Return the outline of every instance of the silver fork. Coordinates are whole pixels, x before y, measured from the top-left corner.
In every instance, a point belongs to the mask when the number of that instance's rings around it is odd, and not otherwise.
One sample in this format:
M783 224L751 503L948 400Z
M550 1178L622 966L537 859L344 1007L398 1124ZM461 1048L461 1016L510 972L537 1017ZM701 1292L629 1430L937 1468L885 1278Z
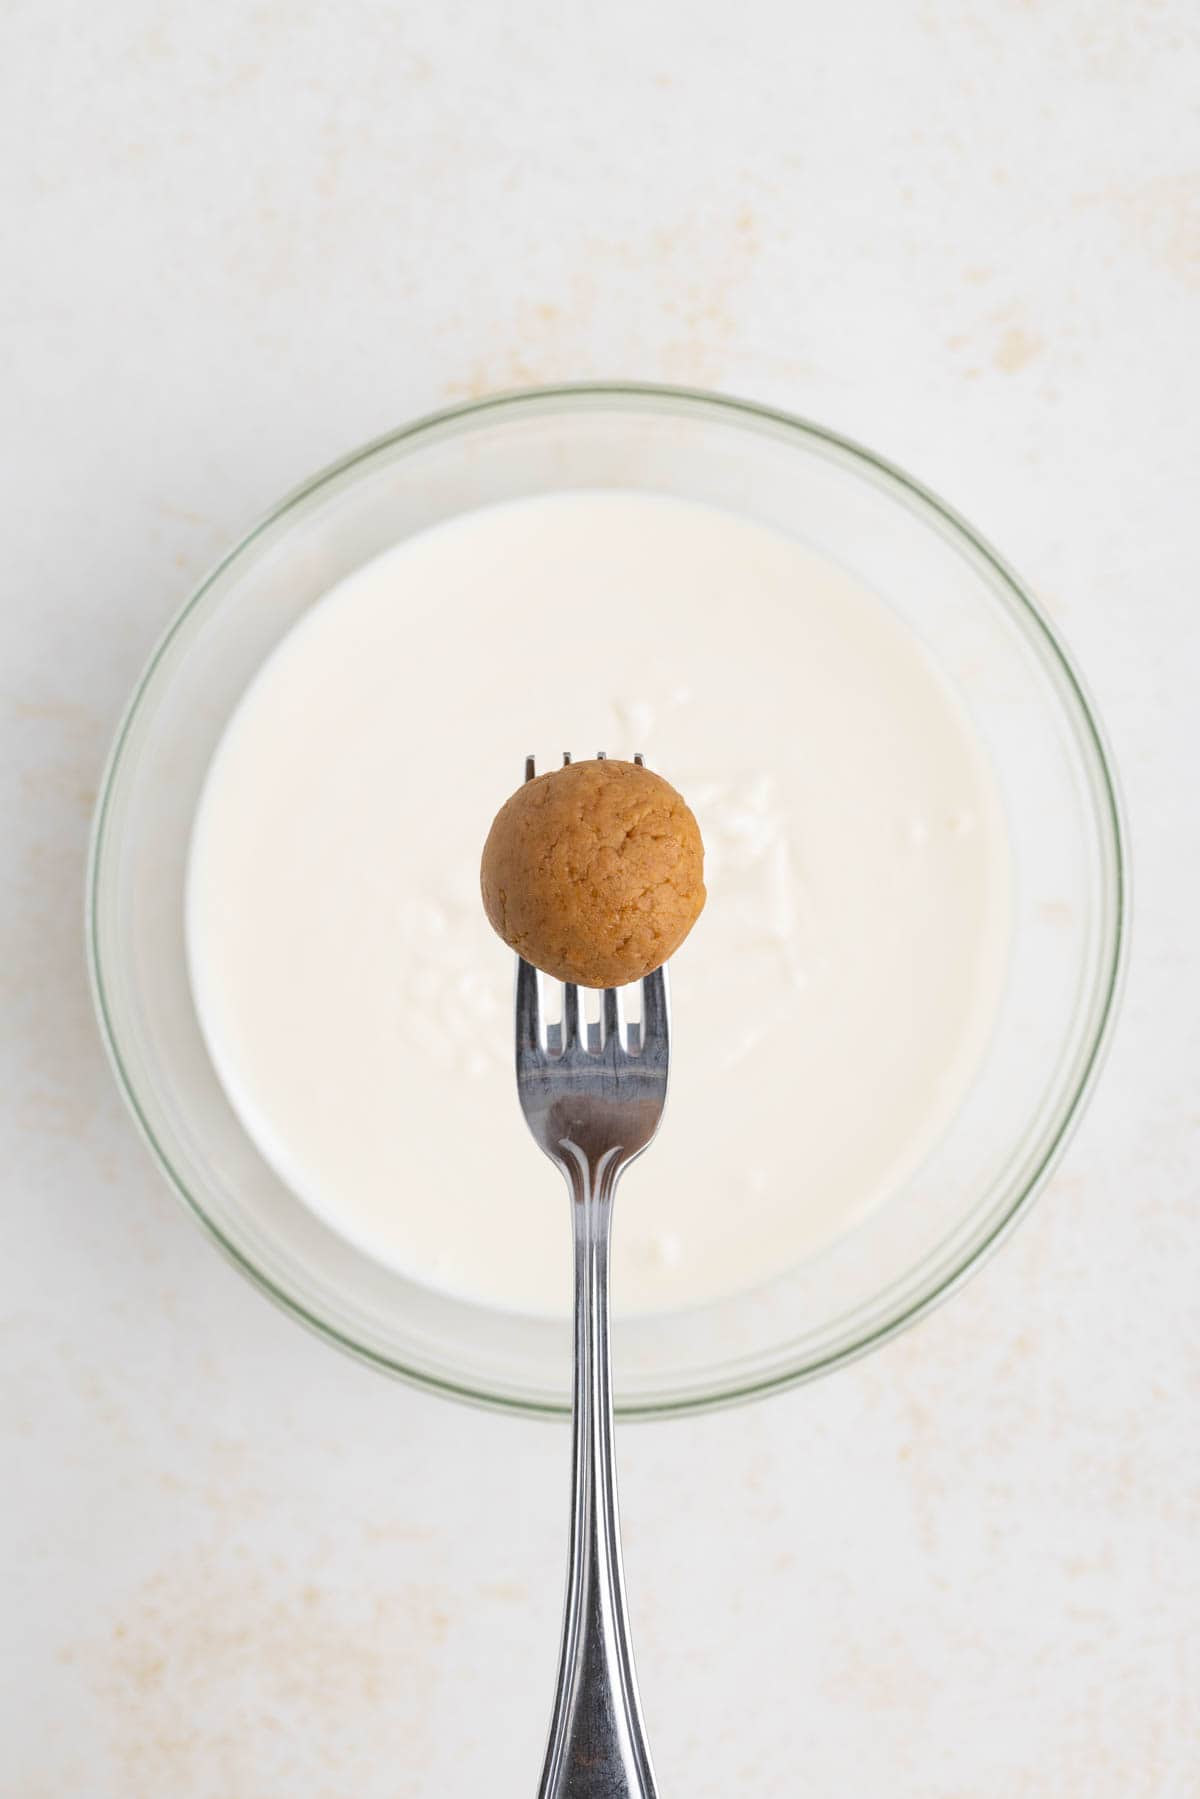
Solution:
M571 1196L574 1243L574 1343L572 1509L566 1602L554 1710L538 1799L654 1799L657 1793L645 1733L630 1641L622 1564L614 1456L609 1321L609 1252L614 1191L623 1172L655 1137L666 1099L669 1055L669 1000L664 969L642 982L642 1025L625 1024L617 990L603 992L601 1023L581 1025L578 989L564 986L562 1023L542 1028L536 970L518 958L515 1015L517 1084L523 1112L537 1144L564 1173ZM534 775L534 758L528 757L526 780Z

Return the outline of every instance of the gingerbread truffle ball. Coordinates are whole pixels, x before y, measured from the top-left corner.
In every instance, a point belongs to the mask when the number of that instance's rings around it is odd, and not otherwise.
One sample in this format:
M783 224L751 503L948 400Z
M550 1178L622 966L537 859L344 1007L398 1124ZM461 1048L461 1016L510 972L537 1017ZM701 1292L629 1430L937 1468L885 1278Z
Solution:
M702 841L695 817L677 791L659 775L639 765L614 759L575 762L526 783L511 796L494 820L483 851L481 877L483 903L491 925L511 949L555 978L590 988L604 988L634 982L656 969L678 949L705 905Z

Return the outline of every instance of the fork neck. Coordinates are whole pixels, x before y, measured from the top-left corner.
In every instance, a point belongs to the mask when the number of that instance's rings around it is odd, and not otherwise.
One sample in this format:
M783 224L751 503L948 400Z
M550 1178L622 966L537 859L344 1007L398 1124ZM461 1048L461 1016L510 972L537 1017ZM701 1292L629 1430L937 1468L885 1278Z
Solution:
M575 1335L573 1497L568 1584L556 1703L538 1799L655 1799L656 1791L644 1730L629 1635L620 1542L613 1436L608 1277L613 1193L621 1170L619 1150L591 1162L577 1150L566 1171L571 1189L575 1256Z

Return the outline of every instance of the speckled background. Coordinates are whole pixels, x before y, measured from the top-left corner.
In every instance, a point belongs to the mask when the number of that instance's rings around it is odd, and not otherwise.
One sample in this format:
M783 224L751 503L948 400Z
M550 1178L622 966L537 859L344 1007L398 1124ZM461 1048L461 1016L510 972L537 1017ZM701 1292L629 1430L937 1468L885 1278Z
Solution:
M1063 1169L1013 1242L953 1303L891 1348L829 1381L740 1413L625 1432L621 1446L628 1571L647 1711L664 1794L939 1799L1139 1799L1200 1793L1200 1529L1196 732L1200 653L1194 542L1200 386L1200 29L1194 4L1097 0L849 0L843 7L675 1L277 4L13 3L0 15L0 165L8 272L0 290L5 485L3 950L3 1685L0 1790L16 1799L462 1799L533 1791L553 1677L565 1531L566 1429L477 1415L388 1384L306 1337L226 1268L174 1203L135 1139L105 1069L85 993L80 896L88 819L106 741L151 641L207 565L283 489L355 444L447 399L530 381L622 375L712 384L797 409L872 443L944 492L1021 567L1077 652L1108 719L1131 807L1138 919L1124 1020L1091 1114Z

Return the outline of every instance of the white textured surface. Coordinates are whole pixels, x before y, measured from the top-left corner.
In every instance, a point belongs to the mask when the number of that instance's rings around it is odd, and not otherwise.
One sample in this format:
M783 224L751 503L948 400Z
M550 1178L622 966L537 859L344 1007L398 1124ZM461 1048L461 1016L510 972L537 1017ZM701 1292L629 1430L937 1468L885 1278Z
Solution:
M1200 270L1200 45L1193 6L910 1L804 9L778 4L434 5L61 4L6 9L0 69L8 277L0 294L6 481L3 782L5 1294L3 1792L24 1799L364 1799L530 1793L540 1756L557 1634L565 1514L566 1430L478 1415L387 1384L303 1335L225 1267L171 1200L121 1113L88 1014L79 917L85 834L103 747L151 640L212 558L286 486L361 440L446 399L530 380L627 375L710 383L803 410L893 455L959 505L1026 573L1083 661L1114 737L1134 821L1139 917L1125 1017L1097 1102L1062 1172L1014 1241L953 1303L893 1347L833 1380L737 1414L625 1432L621 1448L630 1580L647 1709L665 1795L854 1795L938 1799L1182 1796L1200 1791L1197 1133L1195 699L1200 673L1194 543Z

